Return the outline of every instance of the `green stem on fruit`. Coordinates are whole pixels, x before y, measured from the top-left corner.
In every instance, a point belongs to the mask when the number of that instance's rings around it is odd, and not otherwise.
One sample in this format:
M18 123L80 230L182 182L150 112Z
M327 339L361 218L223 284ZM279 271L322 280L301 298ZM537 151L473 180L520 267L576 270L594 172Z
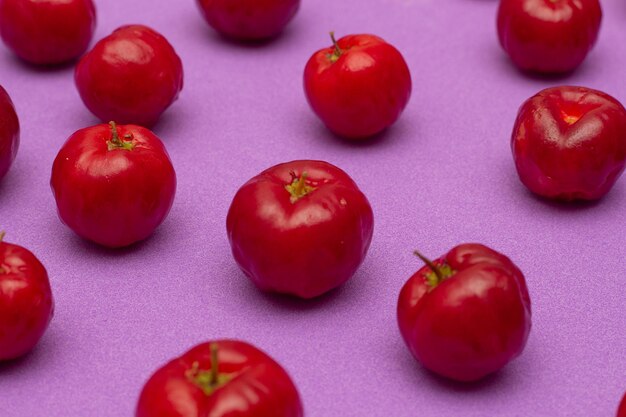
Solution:
M133 150L135 146L132 140L132 134L128 134L124 135L124 139L131 139L129 140L122 140L120 139L116 123L112 120L109 124L111 131L111 139L107 142L107 146L109 151L117 149L127 150L129 151Z
M211 369L207 371L199 369L199 362L194 362L191 369L188 370L185 374L187 378L199 388L202 390L205 395L210 396L216 390L230 381L234 376L230 374L220 374L219 371L218 344L214 343L210 343Z
M439 284L444 278L442 273L440 269L429 259L420 253L420 252L416 250L415 249L414 254L419 258L432 270L435 275L437 279L437 284Z
M329 58L332 63L336 62L340 57L343 53L336 40L334 35L334 31L331 31L330 34L331 39L333 43L334 48L334 52L331 54L329 54Z
M431 289L436 287L440 284L445 280L453 276L456 272L448 264L444 262L439 266L416 250L414 254L418 257L431 269L432 273L427 273L424 277Z
M293 204L303 197L315 190L316 188L306 183L307 173L303 172L299 178L293 171L292 174L292 183L286 185L285 188L290 194L290 202Z
M219 363L218 362L218 348L217 344L213 343L210 345L211 365L211 369L209 383L214 386L217 382L219 373L218 368Z

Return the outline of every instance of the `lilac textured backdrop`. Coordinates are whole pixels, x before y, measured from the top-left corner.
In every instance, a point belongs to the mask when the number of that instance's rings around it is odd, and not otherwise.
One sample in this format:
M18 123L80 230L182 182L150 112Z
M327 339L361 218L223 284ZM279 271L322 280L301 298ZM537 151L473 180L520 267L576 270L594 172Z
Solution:
M521 416L613 417L626 382L626 178L622 178L607 197L595 205L569 206L548 203L532 197L517 180L509 148L509 135L519 104L541 88L562 83L584 85L606 91L626 103L626 6L619 0L603 1L605 15L598 45L578 71L564 79L539 79L520 74L508 62L496 43L494 0L305 0L297 17L281 38L264 46L244 46L225 42L208 29L191 0L98 0L97 40L124 23L144 23L168 37L185 63L185 86L179 100L154 128L168 148L178 174L178 193L170 216L150 240L123 251L107 251L80 240L58 221L48 183L52 161L63 142L75 130L98 122L82 105L74 86L72 67L41 71L18 62L4 47L0 47L0 81L14 100L22 124L21 147L12 171L0 184L0 227L8 232L6 239L32 249L48 268L56 301L56 315L37 349L23 360L0 367L0 416L85 417L132 416L141 385L158 366L197 343L213 338L236 337L259 345L285 366L299 387L308 417ZM276 163L299 158L324 159L347 170L370 199L377 220L373 243L363 267L346 286L314 302L300 302L260 294L234 265L225 233L225 215L236 189L254 174ZM496 375L477 385L457 385L434 377L416 364L401 341L395 319L396 298L403 283L421 264L411 255L414 247L433 257L466 240L482 242L510 256L525 273L533 302L533 329L524 355ZM331 137L309 110L301 86L303 66L312 52L329 44L328 31L334 29L338 35L371 32L398 46L411 68L414 84L412 98L400 122L380 138L358 146Z

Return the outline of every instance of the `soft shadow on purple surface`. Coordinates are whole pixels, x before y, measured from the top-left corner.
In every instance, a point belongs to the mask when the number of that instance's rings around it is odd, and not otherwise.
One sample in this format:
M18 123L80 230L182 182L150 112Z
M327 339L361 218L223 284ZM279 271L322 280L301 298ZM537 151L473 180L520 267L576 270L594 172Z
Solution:
M151 236L141 241L125 247L119 248L109 248L80 237L65 225L61 224L63 231L58 237L63 240L65 244L76 252L82 252L89 255L117 258L121 256L129 256L141 252L148 253L163 243L164 240L176 239L176 237L172 237L168 225L164 224L158 227ZM55 220L61 223L57 216Z
M517 373L512 369L521 358L518 358L500 370L476 382L460 382L451 380L440 376L426 369L418 362L414 359L404 344L397 344L393 347L392 357L400 364L402 364L402 372L405 378L416 387L426 385L435 390L445 390L451 392L470 395L479 391L485 391L497 389L500 391L505 391L509 389L515 389L523 383L522 376ZM530 361L523 361L527 364ZM524 356L527 352L521 354Z
M291 311L305 311L309 310L322 309L334 303L350 303L360 299L365 298L368 292L368 287L370 282L364 270L360 269L350 280L343 285L320 296L312 299L303 299L293 296L260 291L239 269L237 274L240 279L236 285L239 287L237 292L246 294L242 298L249 299L255 299L261 304L265 303L284 310Z
M21 357L11 361L0 362L0 380L7 378L26 372L36 372L37 368L51 361L51 356L55 355L61 344L60 334L56 330L56 326L50 326L34 349L25 355Z
M0 179L0 201L8 193L15 192L18 190L25 189L28 185L27 181L28 181L27 177L24 171L28 168L23 164L16 165L14 162L10 169L2 179Z
M555 85L569 85L567 81L573 78L582 78L591 76L593 74L598 72L596 67L598 58L593 56L588 56L579 67L567 72L559 73L540 73L524 70L517 67L503 51L498 51L500 56L499 57L500 62L499 66L505 68L505 71L514 72L527 79L536 81L545 82ZM537 91L540 91L541 86L538 86ZM589 55L597 55L592 52Z
M73 75L74 68L80 59L77 59L64 63L53 65L35 65L21 59L8 50L6 47L2 46L4 50L3 56L1 58L20 71L24 71L38 73L58 73L67 71Z
M361 139L349 139L335 134L328 129L320 120L316 118L315 114L309 108L309 113L308 118L316 119L310 123L311 136L332 146L338 144L350 148L363 148L374 147L393 146L411 135L411 126L401 116L397 122L380 133L369 138Z
M617 206L624 197L622 191L619 187L613 189L601 199L592 201L562 201L546 198L533 193L520 183L517 184L517 185L519 198L528 199L539 203L547 208L562 212L582 212L595 209L600 206L609 207L613 205Z
M167 148L167 143L173 141L184 141L184 138L180 138L179 132L182 130L187 121L185 117L189 116L183 112L181 106L177 105L178 99L162 114L156 124L148 128L152 131L165 143ZM184 94L184 88L181 94Z
M187 25L190 31L194 31L194 36L200 37L226 48L231 48L235 47L245 49L258 49L276 47L288 39L297 23L292 21L281 33L274 37L261 40L248 40L246 41L233 39L219 33L207 24L198 11L198 16L193 18L194 23Z
M513 192L515 198L524 201L535 202L555 211L566 212L582 212L589 210L596 209L601 206L605 208L619 205L624 198L623 191L623 187L619 187L620 178L612 190L607 193L603 198L593 201L574 201L570 202L564 201L560 201L542 197L528 190L521 182L516 172L513 162L508 160L501 163L500 172L500 176L506 176L505 185L511 189L506 192Z

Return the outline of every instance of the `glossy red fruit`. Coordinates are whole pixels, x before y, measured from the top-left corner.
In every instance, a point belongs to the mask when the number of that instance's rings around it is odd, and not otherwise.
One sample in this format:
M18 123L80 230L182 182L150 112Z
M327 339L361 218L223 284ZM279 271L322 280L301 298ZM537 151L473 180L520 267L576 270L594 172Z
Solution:
M306 65L304 73L304 89L311 108L330 130L340 136L351 139L362 139L376 135L394 123L407 105L411 92L411 78L409 69L403 57L397 49L377 36L371 35L349 35L336 42L331 34L335 46L322 49L313 54Z
M517 171L521 180L528 189L540 196L562 200L593 200L601 198L609 191L624 170L626 162L626 110L616 99L602 92L588 88L564 86L545 89L529 99L521 106L513 129L511 145Z
M326 162L305 160L300 160L277 165L264 171L247 182L237 192L231 204L227 218L227 233L234 257L242 271L261 289L265 291L289 294L304 298L313 298L339 286L352 277L364 259L370 244L373 232L373 215L371 207L367 199L354 182L344 171Z
M598 0L501 0L497 20L497 27L500 43L515 65L524 70L545 73L561 73L573 70L581 64L596 42L602 18L602 11Z
M163 222L170 210L174 199L176 184L175 172L166 150L159 138L147 129L135 125L117 126L112 121L109 125L104 124L78 130L65 143L55 159L52 170L51 185L56 202L60 219L81 237L108 247L123 247L145 239Z
M96 22L96 12L92 0L0 0L0 35L7 46L18 56L24 60L33 64L48 65L60 64L77 58L85 52L92 38Z
M400 293L397 310L398 322L402 336L413 356L428 369L442 376L459 381L472 381L480 379L500 369L520 354L524 348L531 328L531 311L530 300L523 274L507 257L483 245L477 244L461 244L440 258L432 262L422 257L427 264L413 275L406 283Z
M19 137L20 129L17 115L11 99L5 90L0 85L0 180L5 176L12 164L16 156L19 145Z
M114 120L120 123L136 124L148 127L154 124L165 110L177 99L183 86L183 70L181 61L170 43L161 35L149 27L138 25L122 26L100 41L79 62L75 71L75 82L81 97L88 109L104 122Z
M54 303L46 270L39 260L29 250L17 245L3 242L4 231L0 235L0 361L15 359L31 351L41 338L46 330L53 315Z
M224 35L231 38L245 41L262 40L274 37L281 33L284 28L294 17L300 6L300 0L197 0L198 5L205 19L215 30Z
M617 417L626 417L626 392L623 397L617 413Z
M141 393L136 412L136 417L189 417L194 416L231 417L303 417L303 411L301 401L297 390L290 377L281 366L266 354L248 343L232 340L219 340L198 345L179 358L173 360L161 368L148 380Z

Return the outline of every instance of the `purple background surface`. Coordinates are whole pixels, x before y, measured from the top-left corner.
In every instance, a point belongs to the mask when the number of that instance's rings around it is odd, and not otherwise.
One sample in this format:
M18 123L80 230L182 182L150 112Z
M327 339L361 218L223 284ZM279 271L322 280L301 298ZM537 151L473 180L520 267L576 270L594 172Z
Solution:
M176 200L169 218L148 241L122 251L107 251L79 239L58 220L48 183L52 162L63 141L76 130L98 122L81 103L73 83L72 67L44 71L24 65L0 47L0 82L12 96L22 123L21 147L13 168L0 185L0 227L8 232L6 240L30 248L48 268L56 301L56 314L47 333L33 353L18 362L0 366L0 417L132 416L139 391L150 374L167 360L208 339L230 337L248 340L270 353L289 371L302 393L307 417L416 416L551 416L612 417L626 385L626 181L623 177L607 197L594 205L571 206L548 203L531 196L518 181L509 151L509 135L519 104L542 88L563 83L600 88L626 103L624 72L626 61L626 6L619 0L603 1L605 16L598 45L578 72L562 79L540 79L522 75L511 66L497 44L495 32L496 1L460 0L305 0L298 15L281 38L264 46L243 46L223 41L204 24L192 1L150 0L98 0L97 40L124 23L142 23L154 27L168 38L184 61L185 86L180 98L154 129L167 146L180 180ZM263 295L243 276L232 259L225 231L225 215L236 189L249 178L275 163L303 158L324 159L345 169L370 199L377 220L373 243L363 267L346 286L316 301L303 302ZM434 258L465 241L480 241L510 256L525 273L533 302L533 328L524 354L496 375L476 385L459 385L438 379L418 366L401 341L395 319L396 298L403 283L421 264L411 253L415 247ZM381 138L357 146L330 136L308 108L301 86L304 63L314 51L329 44L327 32L332 29L339 35L368 32L378 34L402 51L412 71L414 86L411 100L401 120Z

